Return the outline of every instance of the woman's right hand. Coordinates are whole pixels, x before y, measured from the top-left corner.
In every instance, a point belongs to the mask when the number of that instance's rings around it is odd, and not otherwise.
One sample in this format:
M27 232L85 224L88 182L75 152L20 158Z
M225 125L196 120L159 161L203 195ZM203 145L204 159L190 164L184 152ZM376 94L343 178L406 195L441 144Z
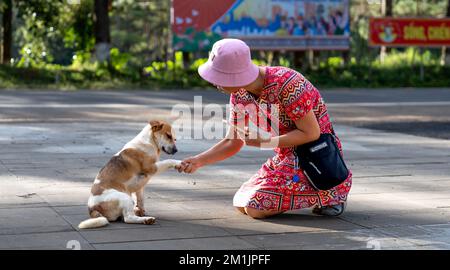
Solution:
M198 169L203 166L203 165L199 158L195 157L187 157L189 158L185 158L182 162L181 165L177 166L178 172L191 173L193 173Z

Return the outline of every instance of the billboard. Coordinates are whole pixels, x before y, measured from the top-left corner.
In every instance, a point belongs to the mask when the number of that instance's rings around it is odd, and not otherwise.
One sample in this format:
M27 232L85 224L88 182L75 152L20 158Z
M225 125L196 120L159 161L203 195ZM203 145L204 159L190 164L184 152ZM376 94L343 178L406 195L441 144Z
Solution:
M209 50L214 42L222 38L229 37L239 38L247 42L252 49L285 50L349 50L349 0L222 0L218 1L210 0L172 0L172 10L171 19L173 35L173 46L175 50L188 51L194 51Z
M450 46L450 19L418 18L371 18L369 22L369 44L372 46L388 46L392 47L411 46L420 46L433 47Z

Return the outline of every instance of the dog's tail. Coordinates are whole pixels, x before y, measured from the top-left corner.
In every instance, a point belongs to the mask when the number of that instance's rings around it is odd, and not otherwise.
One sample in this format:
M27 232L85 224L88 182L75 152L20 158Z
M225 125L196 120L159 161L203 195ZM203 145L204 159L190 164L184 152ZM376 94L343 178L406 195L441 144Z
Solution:
M102 227L108 225L109 223L108 219L97 212L97 217L88 219L84 221L81 222L78 226L79 229L85 229Z

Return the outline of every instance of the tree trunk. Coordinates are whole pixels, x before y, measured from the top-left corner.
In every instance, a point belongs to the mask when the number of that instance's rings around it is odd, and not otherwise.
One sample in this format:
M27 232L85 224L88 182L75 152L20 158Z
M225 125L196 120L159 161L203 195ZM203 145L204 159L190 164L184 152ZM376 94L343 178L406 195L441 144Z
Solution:
M109 9L110 0L95 0L94 5L94 29L96 45L95 46L95 56L98 61L102 61L109 60L110 56L110 46L111 48L110 41L111 43L110 32Z
M183 51L182 54L183 69L184 68L188 68L191 63L191 54L192 53L188 52Z
M9 64L10 62L11 57L12 37L12 13L13 5L12 0L5 0L4 2L6 6L3 15L3 51L2 60L3 64Z
M388 16L390 17L393 16L393 0L384 0L386 1L385 6L386 4L385 9L385 14L383 15Z
M381 10L383 16L388 17L392 17L393 15L393 0L383 0ZM380 50L380 59L381 63L384 63L384 60L386 56L386 53L390 51L390 48L385 47L387 46L382 46Z
M448 0L447 6L447 10L446 15L448 17L450 17L450 0Z
M305 65L305 51L294 51L293 56L293 64L296 69L301 70L299 69L304 69Z
M281 53L280 55L280 51L273 51L272 58L270 62L271 62L270 65L272 65L276 66L280 64L280 58L279 60Z

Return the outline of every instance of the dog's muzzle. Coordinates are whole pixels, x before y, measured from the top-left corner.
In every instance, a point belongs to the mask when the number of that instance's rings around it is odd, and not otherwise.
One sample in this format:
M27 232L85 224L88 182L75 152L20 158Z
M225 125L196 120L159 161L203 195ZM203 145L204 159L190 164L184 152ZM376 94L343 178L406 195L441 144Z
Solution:
M170 147L164 147L163 145L162 150L166 153L172 155L176 153L178 151L175 145Z

